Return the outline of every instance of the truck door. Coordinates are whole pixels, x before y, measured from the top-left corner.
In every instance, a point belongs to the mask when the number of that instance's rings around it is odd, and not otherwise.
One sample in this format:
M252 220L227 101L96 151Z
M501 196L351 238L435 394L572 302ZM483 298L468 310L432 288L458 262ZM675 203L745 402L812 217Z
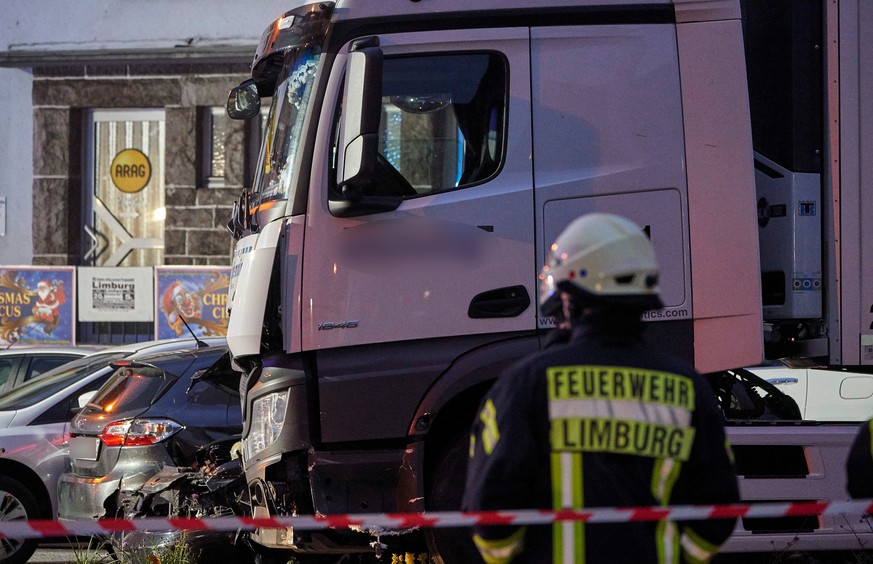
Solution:
M692 314L689 275L686 178L684 158L683 123L675 27L668 24L570 26L531 29L532 98L537 235L537 262L542 264L547 245L577 216L594 211L622 214L642 226L651 238L662 269L660 285L666 309L652 314L675 320L690 320Z
M403 198L397 209L364 211L352 217L339 217L329 209L329 203L343 198L337 185L337 158L345 53L338 55L327 89L320 123L333 125L319 128L316 153L329 156L325 167L314 166L305 239L303 275L302 344L304 351L380 343L384 345L370 351L382 357L390 354L393 342L535 329L536 264L534 260L528 32L525 28L383 35L378 37L382 55L382 108L376 178L366 189L372 197Z

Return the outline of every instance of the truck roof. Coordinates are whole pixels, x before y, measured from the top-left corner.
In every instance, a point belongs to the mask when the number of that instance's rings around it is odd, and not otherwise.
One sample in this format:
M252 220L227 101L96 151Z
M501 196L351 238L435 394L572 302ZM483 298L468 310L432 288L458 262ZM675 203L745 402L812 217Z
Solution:
M452 13L467 13L479 15L487 11L542 10L575 8L608 9L637 8L641 9L674 7L677 21L692 21L737 18L741 15L737 0L550 0L546 3L542 0L477 0L473 2L466 0L380 0L376 3L372 0L339 0L335 2L334 21L340 21L361 18L447 14Z
M299 1L265 28L252 63L252 71L272 53L280 52L288 46L287 40L301 31L291 31L301 19L330 15L330 20L338 25L381 22L383 30L390 29L392 22L423 22L440 20L442 29L481 27L488 27L489 18L493 17L495 27L530 25L531 17L544 16L537 25L543 25L543 21L554 22L546 25L571 24L612 23L617 18L622 21L628 15L643 22L682 23L739 19L741 14L738 0L549 0L476 0L475 5L467 0L367 0Z

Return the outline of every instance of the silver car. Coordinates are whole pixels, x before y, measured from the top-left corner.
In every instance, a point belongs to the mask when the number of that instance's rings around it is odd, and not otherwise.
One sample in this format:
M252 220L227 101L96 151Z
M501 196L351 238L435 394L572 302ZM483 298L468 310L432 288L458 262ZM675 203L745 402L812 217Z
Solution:
M237 439L242 427L238 389L238 376L231 371L233 385L203 379L208 370L221 360L230 368L224 347L208 347L147 356L125 361L85 407L71 421L70 456L72 468L58 479L58 515L60 519L92 519L123 514L119 500L143 486L149 478L165 467L184 467L193 464L195 453L208 445Z
M3 393L44 373L54 369L66 363L83 357L101 349L97 347L83 346L26 346L14 346L0 351L0 393Z
M196 346L194 339L175 339L125 345L98 352L48 372L0 396L0 521L34 518L53 518L57 513L57 479L69 466L67 438L69 434L69 422L74 415L112 374L111 362L125 358L136 358L154 352L175 350ZM37 540L21 541L5 538L0 540L0 561L5 563L25 562L36 548ZM226 343L222 337L204 340L211 346L222 346Z

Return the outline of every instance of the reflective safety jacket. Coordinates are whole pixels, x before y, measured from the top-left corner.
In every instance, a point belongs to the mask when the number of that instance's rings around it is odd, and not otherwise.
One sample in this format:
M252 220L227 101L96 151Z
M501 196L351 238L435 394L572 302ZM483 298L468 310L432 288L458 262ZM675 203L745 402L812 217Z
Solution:
M851 497L858 499L866 499L873 498L873 419L860 425L855 437L846 463L847 477L847 489Z
M592 329L575 331L570 342L539 353L514 366L501 376L484 399L472 431L464 504L466 510L651 506L735 503L739 498L735 471L723 427L723 417L709 385L686 363L644 343L636 332L630 337L604 337ZM474 530L474 540L486 563L524 562L563 563L598 562L704 562L710 559L734 529L735 518L709 521L588 524L566 522L534 527L485 527Z

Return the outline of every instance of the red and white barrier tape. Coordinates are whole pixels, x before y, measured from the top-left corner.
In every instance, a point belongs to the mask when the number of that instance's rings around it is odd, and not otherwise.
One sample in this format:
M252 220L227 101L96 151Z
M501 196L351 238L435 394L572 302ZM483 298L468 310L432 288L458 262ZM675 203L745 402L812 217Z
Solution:
M790 502L697 506L588 508L583 510L515 510L476 512L443 512L280 517L266 518L237 517L185 518L159 518L153 517L130 520L114 519L68 521L34 520L0 521L0 536L16 539L102 535L129 532L157 532L173 530L188 530L226 532L241 530L291 528L301 531L347 528L363 531L379 532L418 528L441 527L467 527L489 525L540 525L566 521L580 521L588 523L623 523L664 520L703 520L727 518L762 518L873 513L873 499L831 502Z

